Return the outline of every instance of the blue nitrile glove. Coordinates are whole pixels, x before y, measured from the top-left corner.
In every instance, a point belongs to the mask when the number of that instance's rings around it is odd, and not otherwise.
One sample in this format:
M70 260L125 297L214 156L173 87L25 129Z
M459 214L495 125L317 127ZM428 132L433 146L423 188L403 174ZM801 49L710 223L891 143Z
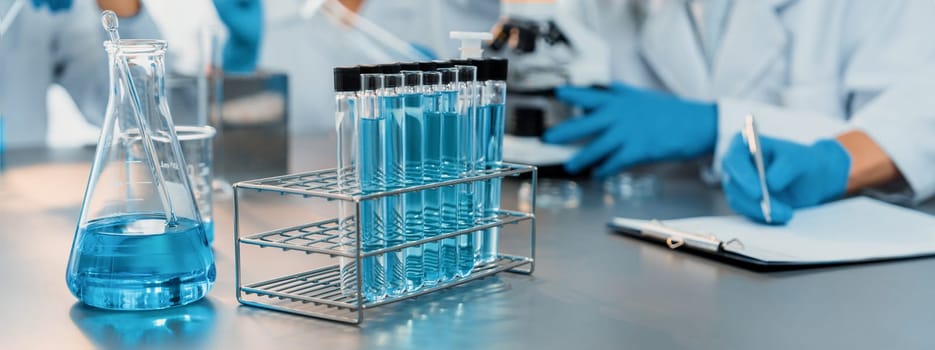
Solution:
M56 12L66 11L70 9L74 0L32 0L32 4L36 9L40 9L44 6L47 6L51 12L55 13Z
M772 224L785 224L793 217L793 209L817 205L840 197L845 193L851 161L848 153L841 144L834 140L821 140L809 146L779 139L760 136L767 184L770 198ZM753 159L742 136L738 133L733 139L722 162L723 178L722 182L729 205L737 212L754 220L766 223L760 205L762 196L759 179Z
M717 107L713 104L685 100L668 94L635 88L615 82L609 90L566 86L556 89L557 98L565 102L588 110L588 115L567 121L552 128L545 133L544 140L550 143L567 143L594 136L598 136L568 161L565 165L567 172L576 173L597 162L607 158L595 171L594 176L607 177L629 166L653 161L687 159L694 158L713 151L717 133Z
M256 69L259 53L259 48L263 27L263 12L260 0L213 0L219 16L221 20L228 29L229 37L223 51L223 63L225 72L246 74L251 73Z

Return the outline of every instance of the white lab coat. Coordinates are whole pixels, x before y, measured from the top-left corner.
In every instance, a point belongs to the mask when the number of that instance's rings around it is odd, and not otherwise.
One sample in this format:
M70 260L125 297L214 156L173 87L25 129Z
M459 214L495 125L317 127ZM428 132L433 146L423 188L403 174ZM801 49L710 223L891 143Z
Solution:
M722 158L733 135L738 132L745 114L754 113L764 134L806 143L854 129L862 130L884 149L898 167L909 186L902 189L913 199L919 201L935 194L935 98L929 95L935 92L935 58L935 2L923 0L888 1L860 0L805 1L801 0L734 0L725 17L718 48L709 66L684 0L671 1L650 1L642 18L633 16L633 6L586 3L580 11L586 22L610 44L613 79L631 84L670 92L686 98L717 102L719 113L718 139L713 164L716 179Z
M98 125L103 121L108 94L108 68L106 52L101 44L107 37L100 23L100 10L94 1L80 0L74 2L72 9L66 12L52 14L45 8L38 10L28 3L0 41L0 114L4 118L6 147L11 148L44 146L48 125L46 98L48 88L53 84L60 84L67 90L87 120ZM120 31L123 38L155 38L157 31L147 15L142 13L132 18L121 18ZM0 11L7 12L14 0L0 0Z
M755 113L764 134L806 143L855 128L865 131L888 153L910 185L903 190L917 201L935 195L935 106L935 99L924 96L935 89L935 41L927 38L935 29L935 2L924 0L877 1L873 0L734 0L727 11L716 50L708 63L684 0L559 1L563 11L573 11L608 43L611 51L612 79L672 93L687 98L717 102L719 109L718 143L712 167L717 179L721 160L731 137L739 130L743 115ZM333 129L330 68L334 66L372 63L353 34L320 21L302 19L297 14L305 0L267 1L267 21L260 65L288 71L290 78L290 130ZM497 19L498 7L495 1L373 0L366 2L361 14L406 41L428 46L446 58L456 54L457 42L446 38L449 30L487 30ZM644 18L638 19L630 15L636 3L647 4Z
M805 143L834 136L846 130L859 129L870 135L892 158L909 184L900 191L916 202L935 195L935 98L924 96L935 90L935 40L928 38L935 30L935 2L926 0L885 1L865 0L732 0L718 25L722 28L704 28L704 34L719 33L718 38L699 38L697 22L689 10L690 0L559 0L560 10L575 14L610 46L612 79L635 85L668 92L687 98L716 102L719 108L718 143L708 178L714 181L720 177L720 163L731 137L738 132L745 114L754 113L764 134ZM363 14L409 41L426 44L449 57L458 43L439 44L447 29L484 30L496 21L497 7L488 2L403 0L399 1L367 1ZM706 52L703 43L716 43L714 51ZM708 0L699 0L701 7L713 7ZM435 16L423 15L434 12L443 12Z

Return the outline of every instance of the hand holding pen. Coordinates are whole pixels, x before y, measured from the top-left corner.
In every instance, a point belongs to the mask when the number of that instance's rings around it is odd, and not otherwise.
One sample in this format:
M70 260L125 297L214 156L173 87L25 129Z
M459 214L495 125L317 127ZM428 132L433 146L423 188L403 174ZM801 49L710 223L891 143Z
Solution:
M753 220L767 224L782 225L792 219L794 209L812 206L844 196L850 167L850 155L835 139L822 139L811 145L805 145L766 136L757 137L756 126L751 116L744 126L747 141L741 133L734 136L722 161L722 183L728 203L733 210ZM750 139L755 142L751 146Z

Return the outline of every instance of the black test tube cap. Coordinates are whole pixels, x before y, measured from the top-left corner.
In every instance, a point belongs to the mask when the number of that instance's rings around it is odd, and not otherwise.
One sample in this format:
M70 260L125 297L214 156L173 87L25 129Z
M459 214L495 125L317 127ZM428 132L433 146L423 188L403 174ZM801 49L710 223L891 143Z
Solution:
M391 63L389 64L382 64L378 66L383 74L397 74L401 72L401 64Z
M487 59L488 69L488 80L498 80L503 81L507 80L508 70L508 59L502 58L491 58Z
M436 85L440 83L440 79L438 75L432 74L424 74L423 77L423 85Z
M442 76L442 84L448 84L457 81L457 71L451 70L441 70ZM433 61L435 64L437 69L454 68L454 64L449 61L442 61Z
M416 62L402 62L404 63L399 63L399 64L401 71L420 71L420 64Z
M380 69L383 74L399 74L401 71L401 65L394 63L384 64L379 65ZM389 88L394 88L399 86L402 84L402 80L386 78L384 82L384 87Z
M475 67L475 81L483 81L483 79L480 79L477 75L476 68L477 68L475 64L469 59L452 59L448 62L450 62L455 66L466 66Z
M333 69L334 79L334 90L337 92L352 92L360 90L361 83L360 78L360 67L336 67Z
M448 61L453 65L472 65L469 59L452 59Z
M435 62L420 62L418 64L419 66L419 70L424 71L434 71L438 68Z
M382 69L380 66L376 65L361 65L360 67L359 65L360 73L363 74L382 74Z
M452 62L443 60L436 60L431 62L436 65L436 69L441 68L454 68L454 64Z
M476 67L477 81L485 81L490 80L489 69L489 64L487 59L469 59L470 64Z

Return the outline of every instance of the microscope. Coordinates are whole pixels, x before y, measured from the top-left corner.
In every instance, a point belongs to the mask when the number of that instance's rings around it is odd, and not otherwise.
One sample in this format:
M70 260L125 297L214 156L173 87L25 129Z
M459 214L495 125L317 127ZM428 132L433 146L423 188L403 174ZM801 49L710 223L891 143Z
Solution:
M493 28L494 39L489 43L488 51L492 55L509 59L510 65L507 81L506 134L504 141L504 161L535 165L549 173L549 167L560 171L563 163L575 154L580 145L552 145L541 142L540 138L547 129L581 113L557 100L554 92L555 88L565 85L590 86L608 86L610 77L609 49L604 41L595 33L588 29L569 7L572 3L559 0L527 1L518 0L501 0L501 21Z

